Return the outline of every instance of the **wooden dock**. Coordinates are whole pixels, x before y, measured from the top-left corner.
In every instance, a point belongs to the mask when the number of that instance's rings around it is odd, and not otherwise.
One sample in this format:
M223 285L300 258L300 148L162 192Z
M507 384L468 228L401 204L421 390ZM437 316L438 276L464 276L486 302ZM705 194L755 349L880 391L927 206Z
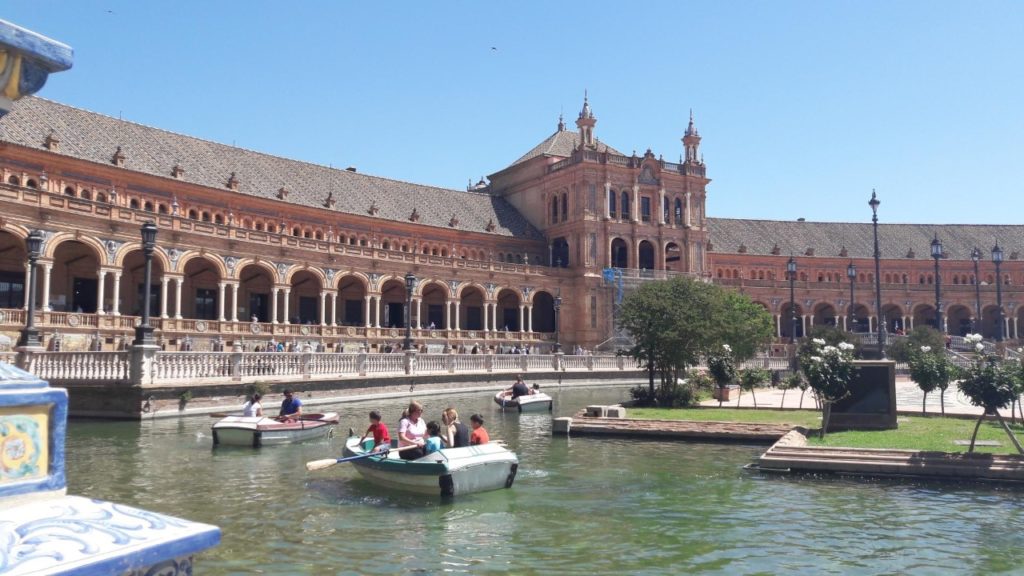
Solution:
M560 432L558 425L553 429L558 433L566 433L571 436L592 435L606 435L669 439L707 441L726 441L768 444L773 443L793 429L793 425L673 420L642 420L623 418L591 417L581 413L571 419L567 432Z

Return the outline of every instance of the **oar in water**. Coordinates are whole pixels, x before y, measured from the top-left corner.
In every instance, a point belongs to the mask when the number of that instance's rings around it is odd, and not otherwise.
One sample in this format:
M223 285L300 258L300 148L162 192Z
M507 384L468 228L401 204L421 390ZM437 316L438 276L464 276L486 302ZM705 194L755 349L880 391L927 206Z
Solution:
M308 471L314 471L324 469L335 465L339 463L348 462L375 456L385 456L390 452L399 452L407 449L416 448L415 444L398 448L381 450L343 458L331 458L307 462L306 467Z

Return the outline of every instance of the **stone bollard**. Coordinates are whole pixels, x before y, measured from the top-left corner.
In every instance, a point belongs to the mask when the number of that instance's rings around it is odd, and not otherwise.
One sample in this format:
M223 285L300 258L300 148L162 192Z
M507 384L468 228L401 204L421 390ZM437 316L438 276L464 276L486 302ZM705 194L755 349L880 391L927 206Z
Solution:
M626 410L623 406L619 405L615 405L606 407L606 418L615 418L622 419L626 418Z
M586 407L586 417L592 417L601 418L606 417L607 411L607 406L601 405L590 405Z
M573 418L569 417L560 417L558 418L554 418L552 424L552 434L569 435Z

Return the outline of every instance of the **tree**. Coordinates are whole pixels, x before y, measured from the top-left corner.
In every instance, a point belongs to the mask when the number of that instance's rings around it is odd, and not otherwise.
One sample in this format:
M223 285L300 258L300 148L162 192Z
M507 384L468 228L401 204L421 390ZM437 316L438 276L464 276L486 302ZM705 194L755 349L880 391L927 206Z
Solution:
M739 371L739 378L741 389L750 391L752 395L755 409L757 408L756 395L754 391L756 387L770 380L771 376L770 371L760 368L744 368Z
M973 405L983 407L983 412L976 422L968 452L973 452L978 431L982 422L986 416L994 414L1020 454L1024 454L1023 448L998 411L1011 403L1017 394L1015 380L1016 367L994 355L985 355L981 334L970 334L965 337L966 342L974 345L978 356L969 368L964 372L958 385L961 391Z
M800 365L810 386L820 401L823 413L820 437L824 439L829 423L832 405L848 396L850 392L849 385L857 370L853 363L852 353L854 346L846 342L841 342L836 346L827 345L823 339L813 339L811 348L806 356L800 359Z
M645 282L623 300L618 320L619 326L631 334L635 343L626 353L647 369L650 398L655 398L655 376L659 375L662 386L678 380L688 367L696 365L701 358L725 344L732 346L735 360L737 353L753 355L758 348L766 345L772 334L772 321L767 311L744 296L706 282L684 277L678 277L667 281Z
M937 389L943 390L940 396L942 411L944 415L944 393L955 373L955 366L947 359L944 348L934 349L928 346L922 346L916 350L909 351L909 365L911 378L915 381L923 393L922 408L922 415L926 410L926 400L927 394Z
M936 353L945 349L945 335L931 326L917 326L904 338L895 338L887 349L888 358L896 362L909 362L912 353L923 347L928 347Z
M723 344L722 347L709 353L707 359L708 370L718 389L719 393L719 406L722 407L725 389L736 377L736 369L732 349L728 344Z

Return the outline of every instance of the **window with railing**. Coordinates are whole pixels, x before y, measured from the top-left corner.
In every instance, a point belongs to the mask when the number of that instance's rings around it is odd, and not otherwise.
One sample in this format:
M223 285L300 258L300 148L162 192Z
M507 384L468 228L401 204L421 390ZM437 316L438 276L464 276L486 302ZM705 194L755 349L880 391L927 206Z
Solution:
M651 198L646 196L641 198L641 218L643 222L651 222Z

